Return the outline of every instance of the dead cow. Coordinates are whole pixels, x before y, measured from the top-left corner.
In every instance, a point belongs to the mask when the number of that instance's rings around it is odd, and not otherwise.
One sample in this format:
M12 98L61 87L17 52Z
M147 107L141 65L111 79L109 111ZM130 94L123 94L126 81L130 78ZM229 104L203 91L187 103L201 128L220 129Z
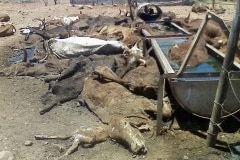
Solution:
M0 23L0 37L3 37L13 35L16 31L16 29L12 24L8 23Z
M192 56L191 57L188 65L192 67L194 67L202 63L207 61L209 57L208 54L206 46L205 48L206 43L203 39L199 41L194 51ZM174 62L179 65L181 65L192 42L192 41L191 37L186 43L178 45L176 45L169 50L169 58Z
M197 3L193 5L192 8L192 12L199 13L206 12L209 8L201 3Z
M10 21L10 17L6 14L0 14L0 22L6 22Z
M199 41L195 49L191 58L190 57L189 66L195 67L201 63L202 63L207 61L209 56L208 55L207 48L205 47L206 43L210 44L211 45L217 49L223 52L223 53L226 52L227 40L227 38L222 30L217 23L212 20L209 20ZM169 50L169 58L173 61L178 64L182 63L191 44L193 40L193 37L190 37L186 43L178 45L176 45ZM193 29L197 31L198 28L200 24L200 20L198 23L192 23L195 24L190 27L191 31L193 31ZM237 57L239 57L239 54L237 54Z
M105 125L106 126L88 127L90 128L82 127L73 133L72 134L64 135L55 135L51 136L45 135L35 135L35 139L38 140L54 139L61 140L67 140L71 138L73 139L71 147L65 152L65 154L58 158L62 158L67 156L71 154L77 150L79 145L95 145L95 144L103 142L109 139L109 138L115 140L120 143L126 145L129 149L129 150L135 154L145 154L147 151L144 138L138 129L132 127L128 121L124 118L121 118L117 117L119 118L114 118L110 120L109 126Z
M141 41L141 36L137 33L135 33L135 29L126 27L118 26L107 26L103 27L99 33L101 35L113 36L113 35L115 36L119 36L119 34L122 34L123 39L122 40L128 47L132 47L138 42L139 42L140 39Z

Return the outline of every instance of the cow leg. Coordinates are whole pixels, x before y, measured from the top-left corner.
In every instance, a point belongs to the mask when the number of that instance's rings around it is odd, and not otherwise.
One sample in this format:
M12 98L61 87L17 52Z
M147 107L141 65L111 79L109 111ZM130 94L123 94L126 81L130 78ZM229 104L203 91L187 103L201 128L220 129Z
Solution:
M58 101L57 103L56 101L48 105L40 111L40 115L42 115L48 112L53 108L58 105Z
M94 138L86 136L80 134L76 134L75 136L74 134L74 139L72 144L71 146L66 152L63 156L66 156L71 154L77 150L79 145L82 144L93 144L94 142Z
M66 156L71 154L77 150L79 145L89 144L92 145L105 141L109 138L108 129L105 127L94 127L92 128L82 128L78 130L74 133L67 135L54 135L50 136L46 135L35 135L35 139L38 140L53 139L62 140L66 140L72 138L73 138L73 141L71 147L65 152L66 153L58 158L61 158L66 157Z
M123 118L112 118L109 124L111 129L109 135L111 136L109 137L119 142L128 146L130 151L134 153L135 154L145 154L147 151L147 147L146 149L145 142L144 137L143 137L138 129L132 127L128 121L127 121Z
M71 136L72 135L55 135L51 136L45 135L36 135L34 136L36 140L41 140L50 139L65 140L69 139Z

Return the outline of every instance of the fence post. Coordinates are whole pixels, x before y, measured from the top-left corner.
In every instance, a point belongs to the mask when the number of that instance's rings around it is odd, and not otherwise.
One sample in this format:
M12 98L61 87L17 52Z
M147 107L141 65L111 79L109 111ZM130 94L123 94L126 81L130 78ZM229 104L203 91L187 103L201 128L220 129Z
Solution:
M128 3L130 11L130 16L133 23L134 19L132 8L132 0L128 0Z
M212 7L214 10L215 6L215 0L212 0Z
M240 1L238 0L237 3L236 11L235 16L233 20L232 26L227 47L227 51L224 60L221 73L220 72L220 77L217 89L215 98L211 117L208 130L207 141L207 146L212 147L214 147L216 142L217 136L220 128L219 127L220 122L222 117L221 115L222 109L222 104L223 104L227 94L228 86L228 72L233 63L239 37L240 27Z

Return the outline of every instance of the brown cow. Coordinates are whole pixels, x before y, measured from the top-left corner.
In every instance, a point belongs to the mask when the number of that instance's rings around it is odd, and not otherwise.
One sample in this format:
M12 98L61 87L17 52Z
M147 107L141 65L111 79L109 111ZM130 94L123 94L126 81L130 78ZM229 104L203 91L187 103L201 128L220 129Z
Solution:
M0 37L3 37L13 35L16 31L16 29L12 24L8 23L0 23Z
M0 14L0 22L6 22L10 21L10 17L6 14Z
M207 50L205 46L206 43L202 38L198 43L194 51L192 56L191 57L189 62L189 66L194 67L200 64L201 63L206 62L208 59L209 58ZM172 48L169 51L169 58L176 63L180 65L183 61L185 57L188 50L189 49L192 42L192 38L190 38L186 43L178 45L176 45Z

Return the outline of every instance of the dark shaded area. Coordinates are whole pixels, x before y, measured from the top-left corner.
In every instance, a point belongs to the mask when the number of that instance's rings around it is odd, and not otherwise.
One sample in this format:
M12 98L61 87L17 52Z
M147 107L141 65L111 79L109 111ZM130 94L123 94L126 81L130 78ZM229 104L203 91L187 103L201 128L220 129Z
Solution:
M236 156L236 158L240 159L240 142L236 142L238 143L234 143L230 145L230 147L232 151Z
M175 111L175 116L177 121L179 125L182 130L187 130L191 132L202 131L207 132L209 125L209 119L202 118L194 115L186 111L173 99L174 101L173 103L177 105L174 105ZM239 130L239 121L235 118L236 116L239 120L240 116L239 113L237 113L233 115L223 119L221 126L224 132L229 133L233 133Z
M97 66L107 66L112 69L116 68L115 67L115 58L113 58L118 56L103 56L93 55L88 57L81 56L77 58L71 59L69 67L65 70L62 73L59 77L57 81L54 81L50 82L49 86L49 90L46 94L42 96L41 100L44 105L45 103L45 105L44 109L39 114L43 114L49 111L54 107L59 104L75 99L80 95L83 88L84 83L84 79L92 73Z
M144 21L156 21L156 20L161 18L162 17L162 13L163 13L161 9L159 9L161 8L155 5L149 4L144 6L143 6L140 8L139 9L137 12L137 16L143 20Z

